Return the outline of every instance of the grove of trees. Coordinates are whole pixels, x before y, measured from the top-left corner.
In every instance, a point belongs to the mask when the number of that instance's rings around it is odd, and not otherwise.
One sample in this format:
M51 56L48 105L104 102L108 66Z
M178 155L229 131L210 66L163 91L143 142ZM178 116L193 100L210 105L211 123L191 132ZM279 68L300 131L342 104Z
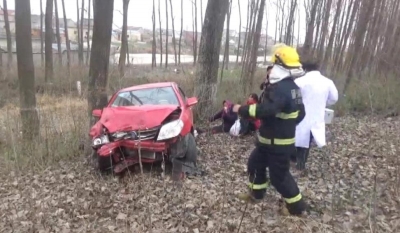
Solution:
M230 18L234 10L240 14L239 42L235 68L241 69L241 83L244 92L248 92L254 83L258 49L267 45L260 45L260 37L264 28L267 32L270 25L275 24L275 41L292 45L296 36L299 40L300 31L304 31L304 43L298 43L297 46L303 60L313 59L321 62L321 69L335 77L341 75L347 77L341 89L345 93L352 80L368 75L396 75L398 72L396 55L400 49L397 37L400 33L398 22L400 15L400 2L391 0L308 0L304 1L292 0L288 1L280 0L251 0L235 2L231 0L208 1L205 14L201 13L201 35L199 46L197 46L197 36L198 6L203 13L202 1L181 0L181 16L184 4L192 4L193 46L194 64L196 68L195 91L200 100L198 107L200 113L209 108L215 99L218 84L222 79L222 69L220 81L218 78L218 69L228 67ZM77 1L77 19L79 51L79 62L82 66L84 62L83 11L86 5L93 5L93 36L87 38L88 47L92 44L86 55L86 63L90 65L88 80L88 93L89 115L93 108L100 108L107 103L107 85L114 1ZM37 116L35 110L35 80L30 32L30 0L19 0L15 2L15 16L17 56L20 91L21 116L27 124L36 126ZM153 33L152 48L152 67L168 67L168 41L163 41L161 29L171 23L174 35L176 18L174 14L177 10L172 7L172 1L153 1L152 14ZM57 15L57 4L61 5L64 17L63 23L66 30L67 25L65 0L45 0L45 13L41 12L41 17L45 18L44 28L45 36L41 38L42 56L45 66L45 80L50 83L54 75L52 40L54 27L52 17L54 7ZM122 38L119 63L120 77L124 76L129 47L126 38L129 0L118 0L123 2ZM181 66L183 16L181 19L180 38L173 37L172 43L175 59L175 66ZM7 38L8 67L12 63L10 27L7 12L7 1L3 0L4 21ZM166 25L162 24L160 4L165 4ZM67 66L70 71L70 46L67 42ZM60 51L59 27L55 27L58 49ZM218 60L221 49L225 56L221 67ZM247 13L247 20L242 23L241 16ZM226 36L224 43L222 39L225 24ZM160 60L156 62L156 53L160 53ZM269 14L276 14L274 23ZM156 38L157 23L160 39ZM37 129L28 131L32 134L37 134ZM300 27L300 20L305 26L305 30ZM240 41L243 41L243 48L239 49ZM64 37L68 40L67 29ZM89 6L88 14L90 19L91 14ZM62 56L58 56L61 64ZM56 19L55 24L61 23ZM168 39L168 26L166 32ZM247 32L241 37L243 31Z

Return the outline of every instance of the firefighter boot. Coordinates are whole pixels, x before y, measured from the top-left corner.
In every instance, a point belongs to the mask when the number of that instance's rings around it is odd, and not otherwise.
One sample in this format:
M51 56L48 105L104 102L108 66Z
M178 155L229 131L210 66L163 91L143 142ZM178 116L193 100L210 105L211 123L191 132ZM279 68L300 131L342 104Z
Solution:
M266 189L262 190L253 190L249 189L248 192L244 193L240 193L238 196L239 199L245 201L245 202L249 202L255 204L260 203L263 199L265 195L266 191Z

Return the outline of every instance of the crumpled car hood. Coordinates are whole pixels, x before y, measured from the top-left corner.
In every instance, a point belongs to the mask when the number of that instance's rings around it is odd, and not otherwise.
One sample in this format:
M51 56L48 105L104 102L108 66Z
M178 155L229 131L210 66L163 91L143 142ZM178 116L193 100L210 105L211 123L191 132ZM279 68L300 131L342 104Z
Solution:
M164 119L168 117L172 112L179 107L176 105L144 105L140 106L118 107L108 107L103 109L101 117L99 121L94 125L90 131L91 137L100 135L100 129L102 125L111 133L122 131L127 131L141 129L152 128L160 125Z

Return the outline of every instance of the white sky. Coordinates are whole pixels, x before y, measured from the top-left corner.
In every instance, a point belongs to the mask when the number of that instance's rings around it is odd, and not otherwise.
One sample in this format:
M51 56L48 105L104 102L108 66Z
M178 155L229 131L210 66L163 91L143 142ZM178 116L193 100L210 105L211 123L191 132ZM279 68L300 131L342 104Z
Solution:
M128 15L128 26L139 26L147 28L152 28L152 10L153 0L130 0ZM237 31L239 30L239 22L238 1L240 1L242 17L242 27L246 27L247 15L247 4L248 0L233 0L230 28ZM274 4L275 0L267 0L266 5L268 18L264 15L263 32L265 32L266 22L266 17L269 21L268 26L268 35L274 37L276 28L275 21L277 10ZM192 30L192 2L193 0L183 0L184 8L183 12L184 30ZM122 23L122 4L123 0L114 0L114 27L121 27ZM181 0L171 0L172 1L175 20L175 29L180 31L181 9ZM76 0L65 0L67 18L68 17L75 21L77 17ZM155 0L156 6L156 27L159 28L158 17L158 1L160 1L161 7L162 27L165 28L165 6L166 0ZM299 7L301 20L300 25L300 37L302 42L305 35L305 12L303 4L300 3ZM40 0L31 0L31 14L40 14ZM201 31L200 4L201 0L197 0L198 8L198 31ZM7 3L9 9L14 9L15 3L16 0L8 0ZM58 0L59 16L63 18L61 0ZM207 3L208 0L202 0L203 10L203 14L205 14ZM295 37L298 35L298 19L296 16ZM43 13L45 11L46 0L43 0ZM171 15L169 1L168 2L168 14ZM170 18L169 21L169 28L172 29L172 23ZM89 0L85 0L86 9ZM80 7L82 0L78 0ZM287 9L287 14L289 13L289 9ZM87 13L85 13L85 17L87 17Z

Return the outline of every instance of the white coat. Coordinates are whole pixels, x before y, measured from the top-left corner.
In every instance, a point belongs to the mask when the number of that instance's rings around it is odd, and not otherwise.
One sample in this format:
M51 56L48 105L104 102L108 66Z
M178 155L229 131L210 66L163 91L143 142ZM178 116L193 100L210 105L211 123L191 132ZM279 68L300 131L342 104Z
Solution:
M296 147L309 148L310 136L310 131L318 147L322 147L326 145L325 130L325 110L326 106L335 104L338 100L338 91L333 81L323 75L318 71L310 71L303 76L295 79L295 83L297 84L301 91L306 114L304 119L296 126Z

